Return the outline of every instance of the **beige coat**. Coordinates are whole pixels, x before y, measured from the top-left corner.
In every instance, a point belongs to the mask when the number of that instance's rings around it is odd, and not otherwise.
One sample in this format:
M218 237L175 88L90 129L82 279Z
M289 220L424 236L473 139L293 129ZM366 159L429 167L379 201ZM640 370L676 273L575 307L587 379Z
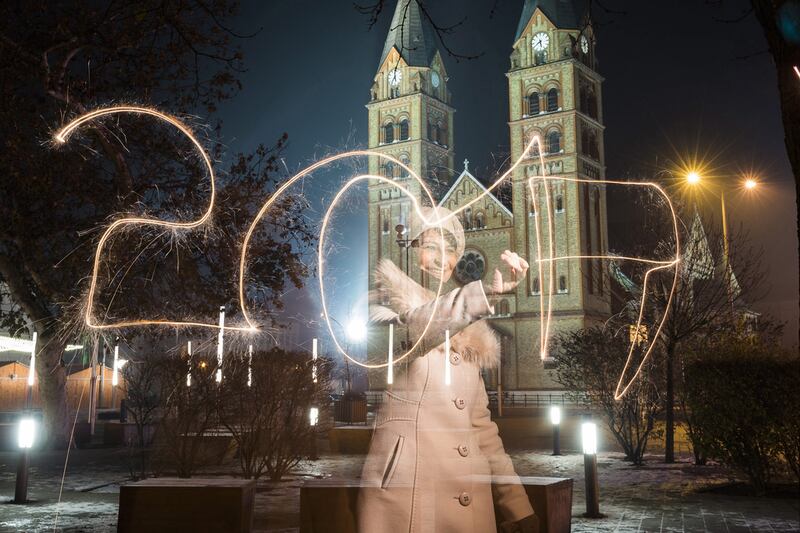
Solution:
M411 357L396 366L394 384L385 391L382 405L377 415L370 450L363 468L358 507L359 531L364 533L381 532L495 532L494 497L506 520L517 520L534 513L524 490L518 483L491 486L492 476L509 476L518 480L509 457L505 452L495 423L491 421L481 367L495 366L499 355L499 344L493 332L480 317L490 314L490 307L480 281L474 282L434 299L434 295L408 278L391 262L383 260L375 276L383 302L388 302L387 309L378 310L375 316L386 319L396 316L395 321L408 326L413 338L417 338L431 314L435 316L417 357ZM444 333L448 328L451 336L451 385L445 385Z

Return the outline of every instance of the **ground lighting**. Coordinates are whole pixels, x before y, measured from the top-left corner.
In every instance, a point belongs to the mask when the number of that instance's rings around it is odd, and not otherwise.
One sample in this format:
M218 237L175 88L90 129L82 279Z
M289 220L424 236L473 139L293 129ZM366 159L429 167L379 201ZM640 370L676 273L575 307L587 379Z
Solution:
M561 412L561 408L556 405L551 405L550 410L550 418L553 429L553 451L552 455L556 456L561 455L560 448L560 432Z
M597 428L594 422L588 421L582 423L581 432L584 457L586 505L586 512L584 516L590 518L600 518L604 517L599 510L599 488L597 470Z

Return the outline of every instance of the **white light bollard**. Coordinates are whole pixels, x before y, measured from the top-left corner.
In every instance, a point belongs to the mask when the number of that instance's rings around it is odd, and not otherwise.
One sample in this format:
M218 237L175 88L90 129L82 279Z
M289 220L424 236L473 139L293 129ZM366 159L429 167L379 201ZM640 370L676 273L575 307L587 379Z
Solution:
M586 505L586 513L583 515L588 518L602 518L605 516L599 512L599 486L597 472L597 427L595 423L590 421L582 422L581 432L582 434L582 442L584 457Z
M393 382L393 353L394 331L393 325L391 322L389 325L389 338L387 368L387 384L392 386Z
M221 383L223 375L222 371L222 367L224 348L224 332L225 310L225 306L220 306L219 323L219 328L217 350L217 359L216 382Z
M561 411L560 405L551 405L550 410L550 418L553 429L553 456L557 456L561 455L560 446L560 433Z

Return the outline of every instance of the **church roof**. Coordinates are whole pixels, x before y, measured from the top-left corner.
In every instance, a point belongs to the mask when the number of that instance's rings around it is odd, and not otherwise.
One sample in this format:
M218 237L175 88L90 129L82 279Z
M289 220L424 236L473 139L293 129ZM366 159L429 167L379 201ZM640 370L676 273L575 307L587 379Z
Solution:
M457 188L462 181L468 179L475 183L481 192L479 194L487 193L488 198L495 202L501 209L503 211L513 219L513 212L505 205L476 178L465 168L460 175L454 182L448 191L444 194L439 202L438 206L444 206L445 203Z
M516 32L515 41L520 38L534 13L536 8L540 8L556 27L564 29L578 29L578 21L573 0L525 0L521 17Z
M437 50L436 43L436 33L430 21L422 12L416 0L398 0L386 40L379 65L383 63L394 46L409 66L424 67L429 67Z

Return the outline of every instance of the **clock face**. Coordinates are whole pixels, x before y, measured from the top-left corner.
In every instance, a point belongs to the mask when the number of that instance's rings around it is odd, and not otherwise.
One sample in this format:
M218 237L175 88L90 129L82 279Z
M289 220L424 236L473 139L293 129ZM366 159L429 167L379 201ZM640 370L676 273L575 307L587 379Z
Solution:
M434 88L438 88L440 84L440 78L439 74L435 71L433 71L431 77L431 82Z
M585 54L587 54L589 50L589 43L588 38L584 35L582 35L580 39L580 47L581 51Z
M396 69L393 70L388 73L388 79L390 84L394 86L398 86L402 78L402 72Z
M532 42L532 46L535 51L543 51L547 49L549 45L549 36L544 32L540 32L533 36Z

